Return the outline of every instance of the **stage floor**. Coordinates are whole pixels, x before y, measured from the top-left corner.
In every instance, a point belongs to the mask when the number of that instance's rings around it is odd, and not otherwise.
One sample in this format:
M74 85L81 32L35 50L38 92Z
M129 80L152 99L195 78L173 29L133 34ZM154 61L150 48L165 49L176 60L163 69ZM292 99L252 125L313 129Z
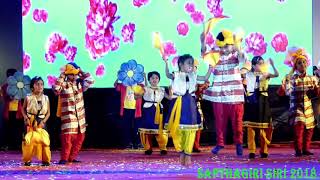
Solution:
M52 157L53 161L51 166L47 167L40 166L39 162L35 161L31 167L23 167L21 160L21 153L12 151L0 152L0 178L3 179L169 179L193 179L205 177L209 178L213 178L218 176L222 179L226 179L226 176L230 177L246 179L290 179L290 177L296 179L320 179L320 149L318 145L311 150L316 154L311 157L304 157L298 158L294 157L293 150L291 147L287 146L278 147L274 146L269 149L270 155L268 159L263 159L257 158L253 160L247 160L248 150L244 150L244 156L240 158L235 155L235 150L233 146L228 146L217 156L213 156L210 151L212 147L203 147L201 153L194 154L192 157L193 164L189 167L184 167L179 164L179 155L170 147L167 156L160 156L157 148L151 156L147 156L143 154L143 150L118 150L114 149L100 150L83 150L80 154L78 159L83 162L76 164L60 165L56 164L59 159L59 151L52 151ZM225 174L221 177L222 172Z

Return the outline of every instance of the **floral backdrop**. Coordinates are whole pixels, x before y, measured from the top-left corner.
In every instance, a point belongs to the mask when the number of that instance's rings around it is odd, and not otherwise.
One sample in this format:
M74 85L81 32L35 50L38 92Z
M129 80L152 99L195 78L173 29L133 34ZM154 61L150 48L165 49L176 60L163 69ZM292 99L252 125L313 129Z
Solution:
M200 75L206 72L208 65L203 62L200 56L200 35L203 30L205 22L211 17L223 18L206 37L206 43L208 47L213 47L217 33L222 29L229 29L235 32L241 31L243 35L242 46L247 53L250 60L253 56L260 55L267 59L271 57L282 74L279 78L272 80L271 84L279 84L282 78L289 70L284 62L288 48L292 46L300 46L305 48L309 54L312 54L312 1L300 0L244 0L240 1L226 0L129 0L22 0L23 30L23 58L24 72L30 76L38 75L46 79L45 86L50 87L59 74L60 67L69 62L76 62L83 70L91 73L96 81L93 87L112 87L122 63L127 62L132 59L144 66L144 72L157 70L164 77L165 67L158 50L152 46L152 37L155 32L160 32L162 39L164 55L170 59L172 71L177 69L177 57L182 54L189 53L199 60L200 65L199 70ZM161 78L160 84L166 86L170 82L165 78Z

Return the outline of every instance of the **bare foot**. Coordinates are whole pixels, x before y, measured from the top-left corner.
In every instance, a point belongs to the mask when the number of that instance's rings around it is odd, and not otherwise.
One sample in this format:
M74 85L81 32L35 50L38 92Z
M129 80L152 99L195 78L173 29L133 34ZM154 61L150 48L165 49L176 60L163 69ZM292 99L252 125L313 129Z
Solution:
M190 166L192 164L191 157L190 155L185 155L185 159L184 160L185 162L185 166Z
M181 165L183 165L184 167L185 163L185 155L186 154L182 153L180 155L180 161Z

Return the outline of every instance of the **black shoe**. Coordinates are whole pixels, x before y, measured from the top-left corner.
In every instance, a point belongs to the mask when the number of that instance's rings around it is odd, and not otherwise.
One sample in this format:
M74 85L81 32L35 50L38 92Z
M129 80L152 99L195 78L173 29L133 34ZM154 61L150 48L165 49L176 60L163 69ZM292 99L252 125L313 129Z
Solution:
M153 151L151 150L146 150L145 153L145 155L151 155Z
M75 160L73 160L69 162L76 163L81 163L81 161L77 160L73 159Z
M249 159L255 159L255 153L249 153Z
M161 150L160 153L160 155L167 155L167 151L165 150Z
M63 165L67 163L67 161L65 160L60 160L58 164Z
M268 154L266 153L261 153L260 156L262 158L268 158Z
M302 154L307 156L314 155L314 153L312 153L309 151L303 151L303 153Z
M302 152L300 151L296 151L295 157L296 156L297 157L301 157L302 156Z
M31 166L31 162L26 162L25 161L24 166Z
M202 151L198 149L193 149L193 152L196 153L200 153Z
M42 162L42 166L50 166L50 163L48 162Z

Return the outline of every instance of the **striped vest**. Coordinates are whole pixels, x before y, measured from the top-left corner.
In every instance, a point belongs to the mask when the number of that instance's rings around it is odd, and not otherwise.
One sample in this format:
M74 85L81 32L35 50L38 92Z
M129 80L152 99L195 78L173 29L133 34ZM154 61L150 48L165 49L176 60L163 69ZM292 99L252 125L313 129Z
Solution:
M299 122L303 122L306 126L307 129L314 128L315 126L315 122L312 105L310 97L308 97L307 92L311 90L318 90L318 81L316 77L314 76L308 76L301 77L297 74L294 74L291 79L286 85L286 94L290 96L290 100L289 119L290 121L295 123Z
M93 84L93 80L90 79L90 76L84 78L84 83L77 84L76 82L65 81L63 78L59 77L53 87L56 94L60 95L61 101L61 134L73 134L84 133L86 130L85 109L84 107L83 92L89 88Z
M240 73L239 66L239 62L238 53L237 52L227 55L221 55L220 60L216 66L213 72L214 76L213 82L213 86L207 89L203 95L203 99L218 103L222 103L235 104L244 102L244 90Z

